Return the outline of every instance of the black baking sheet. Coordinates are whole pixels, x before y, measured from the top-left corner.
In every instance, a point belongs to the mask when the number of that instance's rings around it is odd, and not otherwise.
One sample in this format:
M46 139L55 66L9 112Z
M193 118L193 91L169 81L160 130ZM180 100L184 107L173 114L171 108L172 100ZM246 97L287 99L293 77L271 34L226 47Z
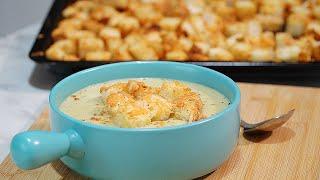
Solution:
M53 39L51 37L51 31L56 27L58 23L62 18L61 11L68 5L74 2L76 0L55 0L52 5L50 10L46 18L43 23L42 27L36 38L32 48L30 51L29 56L32 60L38 63L47 67L51 71L55 73L64 74L68 74L76 72L80 70L99 65L112 63L114 62L104 62L80 61L76 62L56 61L50 60L45 57L45 50L53 43ZM305 76L317 74L320 72L320 62L302 63L284 63L262 62L221 62L210 61L206 62L185 62L199 65L211 68L222 72L232 76L236 75L251 76L294 76L301 75Z

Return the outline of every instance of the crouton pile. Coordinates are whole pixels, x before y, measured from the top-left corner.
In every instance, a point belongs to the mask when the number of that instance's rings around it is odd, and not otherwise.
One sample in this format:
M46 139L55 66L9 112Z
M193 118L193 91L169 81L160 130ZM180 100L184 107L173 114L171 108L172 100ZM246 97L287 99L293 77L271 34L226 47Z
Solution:
M115 61L148 60L193 61L261 61L284 62L303 62L320 61L320 0L314 0L198 0L80 0L72 4L62 11L63 18L52 32L53 43L46 51L46 57L53 60L74 61Z
M171 81L165 82L159 87L154 87L148 86L144 83L139 81L130 80L126 83L117 83L110 86L102 86L100 89L101 97L104 103L106 112L110 118L110 121L116 126L126 128L149 127L161 127L188 123L205 118L202 113L203 103L199 95L194 92L186 85L178 81Z

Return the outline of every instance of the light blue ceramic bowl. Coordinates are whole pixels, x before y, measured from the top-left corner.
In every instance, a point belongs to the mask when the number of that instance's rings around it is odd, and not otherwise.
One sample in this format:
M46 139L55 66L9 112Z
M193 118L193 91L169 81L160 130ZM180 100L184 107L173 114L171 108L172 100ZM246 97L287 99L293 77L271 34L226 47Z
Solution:
M33 169L60 158L62 162L75 171L83 175L97 179L191 179L205 175L213 171L228 158L237 144L240 121L239 112L240 94L239 89L233 80L222 74L212 70L198 66L188 64L169 62L128 62L101 66L85 70L74 74L60 81L52 90L50 96L51 124L52 132L41 131L25 132L16 135L13 139L11 145L11 155L17 166L23 169ZM76 91L90 85L116 79L129 78L138 78L141 77L153 77L174 79L199 83L215 89L226 96L232 102L227 109L209 118L186 125L155 129L131 129L106 127L79 121L68 116L59 110L59 106L64 99Z

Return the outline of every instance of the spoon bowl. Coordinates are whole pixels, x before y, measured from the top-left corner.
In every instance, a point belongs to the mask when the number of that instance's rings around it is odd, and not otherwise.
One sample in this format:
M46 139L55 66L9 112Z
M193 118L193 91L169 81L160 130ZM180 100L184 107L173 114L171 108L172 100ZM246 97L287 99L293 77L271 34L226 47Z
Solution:
M243 127L245 133L257 133L266 132L270 132L276 129L281 126L289 120L293 114L295 110L294 108L286 113L276 117L270 118L272 119L265 120L261 122L253 124L248 123L242 120L241 121L240 126Z

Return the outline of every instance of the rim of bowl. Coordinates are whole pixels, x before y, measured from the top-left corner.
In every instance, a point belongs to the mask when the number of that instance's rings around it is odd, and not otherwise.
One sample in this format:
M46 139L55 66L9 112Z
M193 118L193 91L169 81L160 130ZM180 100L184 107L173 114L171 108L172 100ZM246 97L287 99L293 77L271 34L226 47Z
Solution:
M166 61L133 61L129 62L125 62L109 64L98 66L80 71L70 75L60 81L54 86L50 92L49 97L49 103L51 110L60 115L64 118L86 127L99 129L104 130L113 131L136 132L166 131L173 130L188 128L213 121L220 117L224 114L238 107L240 103L240 90L238 86L232 79L225 75L217 71L204 67L192 64L183 63ZM66 114L59 109L56 102L53 97L57 90L58 89L70 80L77 76L84 74L89 73L96 70L112 66L119 66L135 64L161 64L169 64L181 66L186 66L196 68L212 73L212 72L221 77L235 88L235 95L234 100L226 109L204 119L194 122L181 125L165 127L157 128L129 128L113 127L95 124L88 122L81 121ZM221 91L220 93L224 95Z

